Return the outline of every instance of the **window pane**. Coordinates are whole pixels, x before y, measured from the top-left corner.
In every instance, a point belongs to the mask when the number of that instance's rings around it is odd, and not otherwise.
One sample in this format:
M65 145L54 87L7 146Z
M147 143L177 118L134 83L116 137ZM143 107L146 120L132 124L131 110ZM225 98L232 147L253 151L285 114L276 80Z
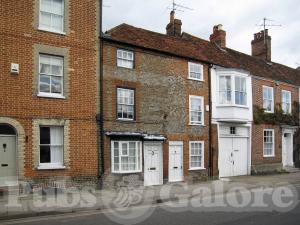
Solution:
M61 127L51 127L50 129L51 141L51 145L63 145L63 128Z
M52 13L60 15L63 15L63 0L52 0Z
M52 76L51 81L51 93L55 93L60 94L62 93L62 77L58 77Z
M50 76L46 76L42 75L40 77L40 92L45 92L50 93Z
M57 65L52 65L51 70L52 68L51 74L59 76L62 76L63 72L62 70L63 70L62 64L61 66Z
M40 127L40 144L48 144L52 143L50 141L50 127Z
M201 108L201 99L195 98L191 98L191 110L197 110L195 111L199 110L200 112Z
M50 74L50 65L44 64L40 64L40 73L43 74Z
M50 146L40 146L40 163L50 163L51 161L51 159Z
M61 31L62 33L63 29L63 25L62 27L63 22L63 18L62 16L52 15L52 27L54 30Z
M51 28L51 14L45 12L41 12L41 22L40 20L42 27L49 28L47 29Z
M63 164L63 159L62 155L63 157L62 151L63 153L63 147L61 146L51 146L51 163L54 163Z
M41 11L47 12L51 13L51 0L41 0L40 2L41 4L40 9L41 7Z
M126 155L124 156L128 155L127 143L122 143L122 155Z

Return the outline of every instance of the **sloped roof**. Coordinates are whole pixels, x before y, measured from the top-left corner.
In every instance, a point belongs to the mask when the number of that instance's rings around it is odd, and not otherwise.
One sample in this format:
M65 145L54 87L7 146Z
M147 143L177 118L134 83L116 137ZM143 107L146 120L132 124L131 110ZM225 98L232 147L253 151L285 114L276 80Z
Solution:
M148 49L192 59L214 64L229 68L235 68L248 71L253 75L271 79L288 83L295 85L300 86L300 71L274 62L268 62L228 48L223 49L213 43L185 33L182 34L182 37L175 37L162 34L131 26L127 24L121 24L105 33L104 38L107 40L111 40Z

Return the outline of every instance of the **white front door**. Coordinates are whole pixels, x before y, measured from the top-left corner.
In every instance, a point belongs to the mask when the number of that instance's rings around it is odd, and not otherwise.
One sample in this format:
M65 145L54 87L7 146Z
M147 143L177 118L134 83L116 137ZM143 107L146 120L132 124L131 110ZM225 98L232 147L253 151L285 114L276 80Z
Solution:
M219 148L219 158L218 162L219 168L219 177L227 177L234 176L247 175L248 173L248 138L244 137L222 137L221 139L220 137Z
M169 145L169 182L176 182L183 181L183 142L170 142Z
M292 132L290 133L283 132L282 143L282 161L283 167L292 167L294 166L293 157L293 136Z
M162 156L163 158L162 149L162 143L150 142L145 142L144 147L144 184L145 186L158 185L162 185L163 183L163 163Z
M0 136L0 186L6 186L15 185L15 184L17 180L16 159L16 137L14 136Z

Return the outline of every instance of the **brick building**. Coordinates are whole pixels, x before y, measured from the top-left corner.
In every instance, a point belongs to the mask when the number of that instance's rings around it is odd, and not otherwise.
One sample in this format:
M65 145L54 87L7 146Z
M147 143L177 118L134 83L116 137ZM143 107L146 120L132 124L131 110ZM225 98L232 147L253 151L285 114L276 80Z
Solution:
M266 40L261 40L262 32L254 35L252 56L241 53L226 47L226 34L221 25L215 26L209 42L181 31L181 20L175 19L172 11L166 34L160 34L124 24L119 25L106 33L104 39L104 94L105 102L104 106L105 142L104 161L108 184L121 179L124 174L136 174L144 180L144 185L162 184L164 180L170 182L180 180L202 180L198 177L215 176L222 177L242 175L280 170L287 165L293 166L299 160L296 154L299 150L298 140L292 136L297 133L298 127L299 79L300 71L271 61L271 39L266 32ZM122 170L122 160L130 160L123 157L123 143L126 155L130 140L136 141L140 147L134 147L140 151L139 160L135 171ZM188 102L191 95L203 97L204 126L190 123L191 108ZM275 86L275 103L287 112L279 114L273 113L267 114L263 109L268 99L264 96L263 85ZM191 144L195 141L200 141L204 147L204 168L190 169L194 151ZM204 77L203 81L188 78L199 68L191 67L191 62L202 66ZM174 165L174 152L179 149L182 154L182 163ZM156 151L161 152L154 167L146 161L153 159L146 154L156 156ZM181 179L174 179L173 169L181 168L183 166ZM265 155L268 150L276 154ZM162 172L154 175L157 168Z
M181 21L174 18L174 11L170 16L170 22L167 27L167 34L161 34L140 29L124 24L114 28L106 33L104 37L103 57L104 61L104 107L104 124L105 136L104 165L106 178L105 185L113 185L122 180L123 176L131 174L140 180L145 185L154 185L183 180L192 182L206 179L208 175L209 161L209 77L209 64L197 57L197 51L192 43L181 38Z
M0 13L1 17L0 24L0 97L0 159L1 163L0 178L0 185L15 184L17 179L37 183L41 181L48 183L62 177L68 177L75 181L84 182L95 182L98 174L97 147L97 126L95 117L97 113L97 80L98 29L98 1L87 1L83 4L80 0L5 0L1 2Z

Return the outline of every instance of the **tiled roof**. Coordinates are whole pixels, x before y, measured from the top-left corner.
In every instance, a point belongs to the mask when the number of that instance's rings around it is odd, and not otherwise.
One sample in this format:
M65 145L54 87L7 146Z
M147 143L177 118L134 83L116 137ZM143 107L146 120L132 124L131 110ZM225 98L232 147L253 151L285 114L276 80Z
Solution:
M222 49L215 44L210 42L188 34L183 32L182 37L175 37L138 28L126 24L122 24L106 32L105 39L119 42L144 48L162 52L214 64L229 68L235 68L248 71L253 75L271 79L288 83L295 85L300 86L300 71L274 62L268 62L228 48Z

